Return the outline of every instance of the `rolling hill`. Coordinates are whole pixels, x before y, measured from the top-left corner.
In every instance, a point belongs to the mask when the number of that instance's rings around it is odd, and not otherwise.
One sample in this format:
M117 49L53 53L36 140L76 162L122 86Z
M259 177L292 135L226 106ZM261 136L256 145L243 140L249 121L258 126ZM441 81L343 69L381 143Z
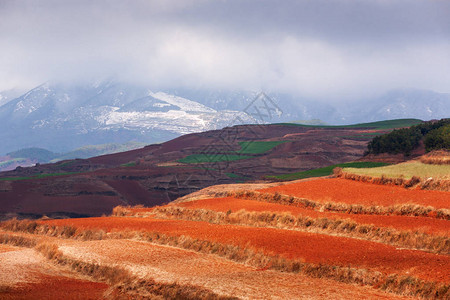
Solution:
M115 205L139 205L153 206L172 201L177 198L205 187L217 184L255 181L262 180L268 175L274 176L299 172L357 160L363 156L369 142L374 135L385 133L391 130L386 128L409 122L404 120L372 124L360 124L356 126L338 126L318 127L287 124L247 125L228 127L223 129L185 135L167 142L125 152L83 159L66 160L51 164L44 164L0 173L0 213L6 218L17 216L39 217L44 214L54 217L97 216L110 212Z

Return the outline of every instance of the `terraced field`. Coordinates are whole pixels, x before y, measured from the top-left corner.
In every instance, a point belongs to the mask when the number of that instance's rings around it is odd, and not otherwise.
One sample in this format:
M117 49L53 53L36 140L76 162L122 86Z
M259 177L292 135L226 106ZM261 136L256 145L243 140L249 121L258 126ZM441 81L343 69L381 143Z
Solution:
M266 189L261 189L260 192L265 193L277 193L304 198L322 203L332 202L333 203L359 204L367 206L386 206L412 204L412 205L431 206L435 208L449 208L450 198L450 193L441 191L413 190L395 186L370 184L338 178L328 178L283 185Z
M245 185L235 189L208 189L209 197L191 199L153 208L137 207L116 207L110 217L28 221L7 221L0 224L0 257L19 255L25 260L33 259L39 263L72 273L59 280L80 280L80 286L98 284L98 292L103 297L186 299L398 299L412 297L443 299L450 298L449 192L408 189L398 186L378 185L336 178L297 181L285 184L273 184L269 187ZM17 290L18 284L1 280L0 298Z

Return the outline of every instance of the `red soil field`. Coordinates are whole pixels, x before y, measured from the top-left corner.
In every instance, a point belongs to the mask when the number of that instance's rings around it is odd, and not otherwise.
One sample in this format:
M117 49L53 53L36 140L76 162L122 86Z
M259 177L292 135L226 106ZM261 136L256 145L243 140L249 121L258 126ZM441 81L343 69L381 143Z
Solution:
M304 198L323 203L328 202L382 206L389 206L399 204L416 204L438 208L449 208L450 202L450 192L422 190L415 189L413 190L395 186L370 184L351 180L336 178L327 178L300 182L278 186L266 189L258 190L264 193L279 193Z
M25 300L34 299L56 299L75 300L82 299L91 300L104 299L103 295L109 286L106 284L87 281L78 279L59 276L53 276L41 274L37 274L37 278L34 278L35 282L26 283L11 288L7 288L4 292L0 291L0 299L12 299L16 300L21 299Z
M224 225L214 225L209 223L178 220L161 220L146 218L107 217L99 218L51 220L41 222L45 224L60 225L69 225L77 227L103 229L109 231L138 230L154 231L173 236L179 236L183 235L198 239L239 246L243 248L248 247L263 251L267 254L279 255L291 259L299 259L311 263L369 268L384 272L412 275L425 279L446 282L450 281L450 256L436 255L420 251L397 249L392 246L362 240L304 232L266 228L255 228L242 226Z
M65 255L86 261L94 261L103 265L114 265L119 262L128 269L139 276L157 279L158 282L186 284L202 286L219 294L234 296L245 299L270 299L277 295L278 299L322 299L326 297L332 299L340 299L344 296L349 299L381 299L404 298L399 296L389 295L371 288L345 284L325 279L313 278L298 274L258 270L252 267L237 263L212 255L166 246L162 246L139 241L121 240L109 240L82 242L78 241L65 244L66 240L58 240L63 246L59 248ZM130 248L134 251L123 251Z
M32 249L17 247L12 247L0 244L0 249L14 248L10 251L6 252L0 252L0 299L75 299L103 299L103 294L110 287L106 284L93 282L79 277L77 273L70 272L66 269L60 269L46 259L36 251Z
M223 198L212 198L180 203L176 205L190 209L206 209L215 211L226 212L229 210L235 212L243 209L250 212L277 212L281 213L286 212L290 213L295 216L301 215L313 218L349 219L361 224L371 224L380 227L392 227L399 230L403 230L420 231L432 234L432 233L447 234L450 230L450 222L441 219L422 217L396 216L347 214L343 213L323 212L298 207L258 201L227 197ZM143 213L144 209L131 209L136 212L142 211ZM152 210L147 207L147 211Z

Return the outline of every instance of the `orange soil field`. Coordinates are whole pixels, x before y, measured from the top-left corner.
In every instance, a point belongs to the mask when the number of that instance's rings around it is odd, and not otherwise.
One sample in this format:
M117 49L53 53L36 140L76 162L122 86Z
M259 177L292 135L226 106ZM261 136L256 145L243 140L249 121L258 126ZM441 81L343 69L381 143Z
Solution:
M338 178L329 178L298 182L259 190L264 193L273 193L277 192L283 194L290 195L323 203L328 202L369 205L389 206L399 204L416 204L438 208L449 208L450 200L450 192L434 191L414 189L414 190L396 186L371 184L350 180Z
M16 287L10 288L3 292L0 291L0 299L5 299L17 300L21 299L25 300L34 299L56 299L75 300L82 299L91 300L104 299L103 295L108 288L107 284L65 277L36 274L37 278L35 278L36 282L32 282L20 285Z
M292 259L300 259L311 263L369 268L385 272L413 275L428 280L446 282L450 281L450 256L437 255L419 251L400 249L387 245L361 240L296 231L267 228L255 228L242 226L224 225L214 225L209 223L178 220L159 220L147 218L106 217L98 218L39 221L45 224L62 225L69 225L77 227L103 229L109 231L138 230L154 231L173 236L185 235L194 238L244 247L248 246L257 250L261 250L268 254L279 255Z
M373 215L364 215L316 211L299 207L284 205L273 203L227 197L223 198L212 198L180 203L176 205L182 207L190 209L205 209L223 212L230 210L233 212L243 209L250 212L278 212L280 213L287 212L295 216L301 215L313 218L346 219L350 219L360 224L372 224L379 227L392 227L399 230L405 230L420 231L430 233L448 234L450 231L450 222L446 220L424 217L395 216ZM130 209L134 212L143 212L142 208L138 210ZM151 212L151 209L146 210Z
M0 249L15 248L11 251L0 253L0 299L84 299L99 299L103 298L103 293L110 287L106 284L100 283L78 278L78 274L59 269L48 261L34 250L17 247L10 247L6 245L0 245Z
M83 261L99 263L103 265L115 265L118 261L137 276L153 278L159 282L200 285L207 288L218 294L255 299L268 299L276 297L280 299L306 299L325 298L339 299L344 296L353 299L390 299L394 296L367 287L363 287L345 284L325 279L310 278L300 274L293 274L271 271L262 271L215 256L177 248L152 244L145 242L125 240L109 240L82 242L60 240L60 250L67 256ZM132 251L123 251L131 247Z

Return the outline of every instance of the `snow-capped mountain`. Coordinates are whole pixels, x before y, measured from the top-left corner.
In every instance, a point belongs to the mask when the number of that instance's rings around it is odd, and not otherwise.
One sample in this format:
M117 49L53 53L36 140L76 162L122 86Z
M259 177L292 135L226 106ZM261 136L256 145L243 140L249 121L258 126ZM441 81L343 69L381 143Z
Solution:
M58 151L65 151L88 144L113 143L121 143L133 140L149 143L160 142L184 134L209 130L231 125L233 120L238 118L251 123L253 118L242 112L227 110L216 110L194 101L182 97L160 92L155 92L143 87L109 81L85 86L68 86L46 83L35 88L20 97L8 102L0 107L0 122L3 129L0 133L0 138L7 142L0 146L0 153L6 152L25 147L41 147Z
M24 92L19 89L9 89L11 90L0 91L0 107L10 101L21 95Z
M438 119L450 116L450 94L446 94L417 90L399 90L390 92L381 97L346 104L338 103L334 104L297 97L288 94L270 93L265 102L260 99L257 92L247 91L199 90L192 89L157 91L144 86L128 84L111 80L82 85L70 85L45 83L12 100L3 100L0 110L0 137L3 142L0 146L0 155L23 148L34 147L49 149L55 152L64 152L87 145L115 143L125 143L132 140L145 143L161 142L185 134L210 130L243 123L278 122L319 119L329 124L348 124L398 118L418 118L423 120ZM265 111L269 105L271 111Z

